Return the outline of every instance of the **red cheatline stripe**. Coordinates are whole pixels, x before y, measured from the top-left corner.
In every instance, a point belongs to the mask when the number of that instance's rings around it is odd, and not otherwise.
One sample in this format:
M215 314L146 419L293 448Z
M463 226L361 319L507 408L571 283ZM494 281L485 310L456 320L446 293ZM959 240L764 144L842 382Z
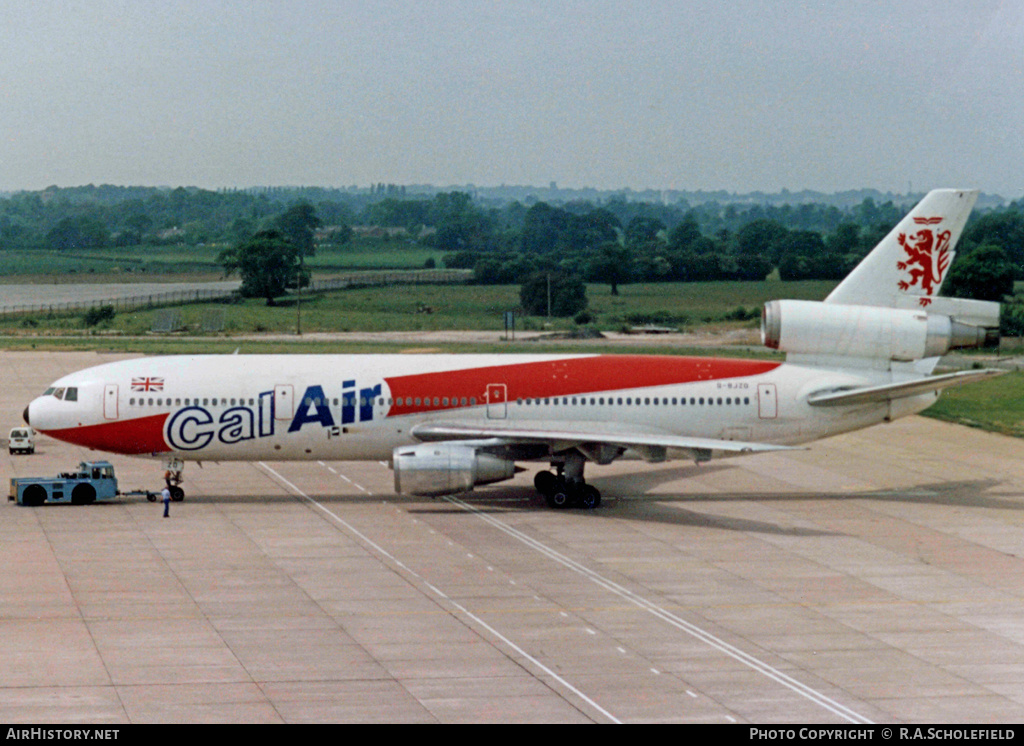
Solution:
M433 399L447 397L454 407L454 400L475 399L478 405L487 403L488 385L502 384L507 388L506 400L566 396L760 375L776 368L780 363L774 362L712 358L628 355L624 356L601 356L522 363L392 377L386 379L392 399L404 402L391 407L389 415L398 415L443 409L444 405L433 405ZM408 404L417 397L421 399L422 405Z

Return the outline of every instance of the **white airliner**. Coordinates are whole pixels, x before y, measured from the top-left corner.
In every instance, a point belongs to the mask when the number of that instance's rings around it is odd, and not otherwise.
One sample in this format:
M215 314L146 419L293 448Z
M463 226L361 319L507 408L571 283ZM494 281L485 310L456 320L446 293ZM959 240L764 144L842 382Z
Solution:
M621 457L638 457L654 463L675 458L696 459L778 450L917 413L936 401L940 389L995 374L994 370L931 375L939 357L952 347L982 346L998 326L999 304L937 297L978 192L938 189L928 194L823 302L773 300L764 307L761 336L767 346L787 353L787 362L693 357L618 355L234 355L150 357L97 366L61 378L28 406L24 416L34 429L53 437L100 451L162 458L175 499L184 498L179 485L184 461L269 460L386 460L393 466L396 492L424 496L452 494L513 477L518 461L546 462L555 470L539 472L534 484L552 506L597 507L601 495L583 479L584 463L607 464Z

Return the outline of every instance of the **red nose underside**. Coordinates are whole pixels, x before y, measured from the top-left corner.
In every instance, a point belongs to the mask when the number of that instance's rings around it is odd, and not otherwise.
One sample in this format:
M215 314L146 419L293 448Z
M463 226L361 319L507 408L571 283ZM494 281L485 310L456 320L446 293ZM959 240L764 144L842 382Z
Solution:
M88 426L55 430L41 431L57 439L97 450L128 455L135 455L170 452L163 436L164 426L169 413L161 414Z

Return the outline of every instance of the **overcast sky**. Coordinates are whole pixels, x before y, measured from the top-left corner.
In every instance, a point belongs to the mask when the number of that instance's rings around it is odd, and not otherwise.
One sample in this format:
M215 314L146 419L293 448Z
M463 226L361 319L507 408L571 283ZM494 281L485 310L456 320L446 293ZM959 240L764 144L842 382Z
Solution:
M733 2L674 0L238 0L0 0L0 191L96 183L217 187L268 185L364 186L374 183L559 185L563 187L835 191L865 187L901 192L939 187L975 187L1013 199L1024 195L1024 0L737 0Z

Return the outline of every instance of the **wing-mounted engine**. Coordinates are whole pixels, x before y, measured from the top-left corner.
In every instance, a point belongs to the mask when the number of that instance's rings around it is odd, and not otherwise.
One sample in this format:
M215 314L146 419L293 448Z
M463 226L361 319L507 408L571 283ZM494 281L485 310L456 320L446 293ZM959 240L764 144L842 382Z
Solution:
M512 478L516 473L515 462L480 450L470 445L459 443L439 442L396 448L393 453L393 465L395 489L397 493L421 496L438 496L470 491L477 485L501 481Z
M762 315L762 341L767 347L788 353L850 357L897 361L912 361L939 356L952 349L990 346L998 341L999 303L936 297L933 311L788 300L771 301L765 304Z

